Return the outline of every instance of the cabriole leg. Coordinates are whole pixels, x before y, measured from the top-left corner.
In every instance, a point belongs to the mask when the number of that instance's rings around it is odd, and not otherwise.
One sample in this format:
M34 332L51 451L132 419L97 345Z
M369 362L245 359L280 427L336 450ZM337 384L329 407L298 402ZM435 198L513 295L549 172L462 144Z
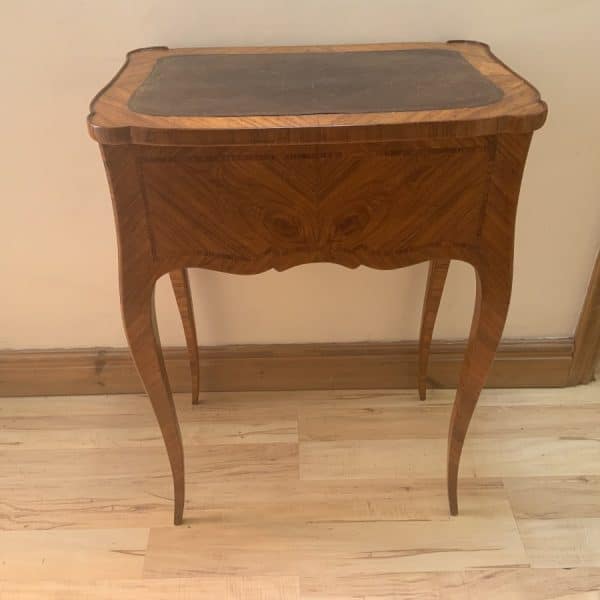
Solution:
M192 384L192 404L198 404L199 400L199 356L196 329L193 308L193 304L188 274L186 269L175 270L170 272L170 277L184 330L189 359Z
M461 454L468 427L480 394L488 375L505 323L510 299L511 287L510 275L493 273L486 269L480 269L477 273L477 286L476 299L470 335L451 417L448 442L447 473L448 496L451 515L458 515L457 482Z
M437 315L449 267L450 260L446 259L436 259L430 261L423 308L419 342L418 359L418 384L419 396L422 401L426 400L427 378L427 371L430 349Z
M154 301L154 284L146 286L129 284L122 280L121 299L124 325L131 353L138 371L151 402L166 446L172 472L174 489L174 522L177 526L182 522L185 490L184 483L184 460L181 433L164 363L163 356L156 324Z

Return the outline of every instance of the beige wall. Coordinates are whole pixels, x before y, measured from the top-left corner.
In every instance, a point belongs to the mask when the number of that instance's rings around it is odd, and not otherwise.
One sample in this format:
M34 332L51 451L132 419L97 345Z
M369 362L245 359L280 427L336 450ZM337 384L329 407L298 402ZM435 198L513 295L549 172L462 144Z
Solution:
M534 138L522 191L517 236L515 283L506 336L566 336L573 331L600 238L600 73L598 69L600 4L597 0L506 0L497 3L462 0L277 0L66 1L1 0L0 8L1 38L3 42L0 99L2 126L0 194L0 348L125 345L118 306L115 240L109 196L97 147L87 136L85 123L88 101L122 64L126 50L142 46L249 45L472 39L486 40L500 57L539 87L550 108L548 123ZM309 265L283 272L244 278L197 270L192 274L200 339L202 344L415 339L427 268L423 264L399 272L351 271L332 265ZM474 286L471 268L455 263L451 271L436 333L443 338L465 337L469 323ZM157 285L162 342L179 345L183 340L169 288L164 278Z

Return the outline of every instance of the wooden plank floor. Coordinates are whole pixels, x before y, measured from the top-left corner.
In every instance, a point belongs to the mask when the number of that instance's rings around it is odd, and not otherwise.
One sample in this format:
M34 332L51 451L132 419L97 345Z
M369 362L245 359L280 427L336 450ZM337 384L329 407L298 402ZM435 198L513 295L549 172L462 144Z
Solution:
M434 390L423 404L414 391L360 391L207 393L200 406L192 407L187 395L176 396L186 448L187 499L184 525L172 527L171 481L162 441L147 399L142 395L0 399L0 600L145 598L253 600L324 599L583 599L600 598L600 382L585 386L559 390L485 390L465 447L461 473L459 517L448 516L445 487L446 436L453 392Z

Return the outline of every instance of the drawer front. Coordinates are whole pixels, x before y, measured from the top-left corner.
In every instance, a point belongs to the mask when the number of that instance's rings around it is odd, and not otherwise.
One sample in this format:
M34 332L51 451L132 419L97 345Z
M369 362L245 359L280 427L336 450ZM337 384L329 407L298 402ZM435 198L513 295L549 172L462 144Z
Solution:
M313 147L259 151L255 150L144 149L138 158L154 255L157 260L192 256L197 264L235 272L263 270L272 267L280 269L307 262L335 262L349 266L364 264L378 268L389 268L403 262L403 256L423 252L438 246L475 247L481 230L493 153L493 140L480 138L461 142L462 146L438 144L434 147L405 144L331 148Z

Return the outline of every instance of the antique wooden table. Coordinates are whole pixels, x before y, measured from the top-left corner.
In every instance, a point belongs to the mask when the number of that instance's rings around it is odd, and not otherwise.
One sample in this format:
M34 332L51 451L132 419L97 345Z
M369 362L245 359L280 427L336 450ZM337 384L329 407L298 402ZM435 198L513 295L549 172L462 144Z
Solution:
M88 125L91 136L99 142L111 189L118 235L122 315L130 349L162 430L173 474L176 525L182 522L184 499L184 462L181 436L155 324L153 290L158 277L170 272L185 329L192 369L194 402L198 395L198 352L186 267L200 267L231 273L250 274L312 262L332 262L352 268L362 265L377 269L392 269L430 260L419 353L419 390L423 399L430 339L450 259L471 263L477 275L477 296L470 336L450 422L447 468L450 513L457 514L457 480L460 456L468 425L501 337L511 293L515 216L521 178L533 130L544 125L547 109L536 90L492 55L485 43L455 41L446 43L389 44L364 46L192 49L146 48L129 53L126 64L92 102Z

